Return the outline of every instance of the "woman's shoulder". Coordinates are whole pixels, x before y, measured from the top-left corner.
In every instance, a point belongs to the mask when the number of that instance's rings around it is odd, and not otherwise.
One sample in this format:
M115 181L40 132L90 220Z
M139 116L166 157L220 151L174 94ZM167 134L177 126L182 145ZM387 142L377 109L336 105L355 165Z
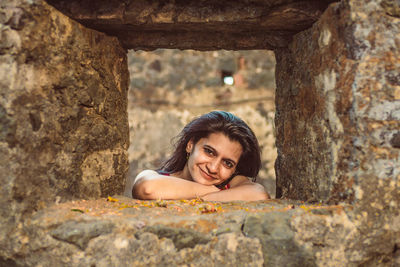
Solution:
M163 175L164 176L170 176L170 173L169 173L165 171L156 170L142 170L136 177L136 179L147 178L151 178L151 177Z
M153 170L144 170L142 171L137 175L135 179L137 180L140 179L145 178L149 178L154 176L159 175L157 171Z

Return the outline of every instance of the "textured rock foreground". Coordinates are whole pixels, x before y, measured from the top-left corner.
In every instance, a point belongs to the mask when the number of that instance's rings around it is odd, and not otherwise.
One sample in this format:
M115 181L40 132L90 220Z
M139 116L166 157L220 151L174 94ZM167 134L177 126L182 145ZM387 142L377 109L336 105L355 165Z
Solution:
M293 41L281 40L280 30L254 41L245 34L223 38L214 32L215 21L200 20L204 34L195 33L196 43L191 39L189 27L184 33L187 37L175 33L176 43L170 41L168 33L161 29L150 38L145 34L136 36L146 41L148 50L163 47L162 40L175 48L214 49L222 47L219 41L224 40L234 49L255 48L258 40L262 40L263 48L276 47L277 63L277 110L276 114L278 158L276 165L278 196L317 202L336 203L350 203L354 206L304 206L300 203L272 202L209 206L205 203L174 203L141 202L125 199L107 203L105 199L65 203L50 207L51 203L68 201L78 198L98 198L121 193L127 169L128 127L126 108L128 81L126 52L119 42L125 41L87 28L67 17L41 0L12 0L0 2L0 185L0 266L87 266L161 265L246 265L285 266L289 265L324 266L400 266L400 163L400 112L400 53L400 3L392 0L343 0L330 6L312 27L294 36ZM194 1L187 1L187 16L186 23L200 18ZM171 19L170 12L153 13L155 19ZM233 10L240 10L244 3L258 3L258 1L237 1ZM318 6L319 1L288 1L279 3L313 3ZM96 20L108 17L98 9ZM209 16L217 18L220 14L217 8ZM259 20L259 29L264 32L263 23ZM169 25L183 26L172 20ZM236 25L226 22L229 30ZM115 1L110 3L129 3L129 1ZM125 47L141 48L137 44ZM292 25L285 20L283 25Z
M265 266L356 266L370 261L379 262L384 266L400 263L399 251L393 244L379 243L375 255L364 255L361 247L357 246L356 240L363 239L365 234L358 229L360 219L353 213L353 207L348 205L327 206L306 204L300 202L272 200L263 202L245 203L241 202L223 203L202 202L198 200L183 201L141 201L123 197L87 201L83 200L54 205L36 213L24 224L24 230L14 236L10 240L14 248L19 247L18 255L14 255L8 262L16 265L71 266L159 266L192 264L198 266ZM386 226L399 234L400 216L396 223ZM368 244L368 238L363 241Z

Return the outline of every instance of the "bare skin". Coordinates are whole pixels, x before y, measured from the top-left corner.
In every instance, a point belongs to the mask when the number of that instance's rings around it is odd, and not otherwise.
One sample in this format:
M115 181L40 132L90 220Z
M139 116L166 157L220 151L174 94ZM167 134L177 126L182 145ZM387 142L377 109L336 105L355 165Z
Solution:
M135 179L132 192L134 197L140 199L191 199L199 197L208 201L230 201L239 200L252 201L270 199L264 188L260 185L252 182L246 177L239 175L234 177L230 182L230 189L222 191L215 186L230 178L234 173L242 152L242 147L239 142L230 140L228 137L221 133L212 133L207 138L202 138L195 144L189 140L186 150L190 155L188 161L183 170L172 174L169 176L161 175L152 170L146 170L141 172Z

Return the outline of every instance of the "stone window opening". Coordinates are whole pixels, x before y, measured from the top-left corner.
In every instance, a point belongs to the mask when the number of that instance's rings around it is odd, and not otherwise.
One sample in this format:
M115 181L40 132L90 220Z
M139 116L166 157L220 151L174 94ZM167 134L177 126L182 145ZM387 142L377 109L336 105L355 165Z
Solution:
M263 50L233 51L223 50L207 51L162 49L158 49L154 51L129 50L128 55L128 66L130 73L130 86L128 94L128 113L130 128L129 167L124 195L131 196L132 179L143 169L157 169L172 151L174 139L186 123L195 117L213 110L224 110L232 112L246 121L256 134L262 150L262 168L259 173L257 181L264 186L271 196L275 197L275 177L274 164L276 156L274 125L275 57L273 51ZM230 84L224 83L224 79L229 77L234 83Z

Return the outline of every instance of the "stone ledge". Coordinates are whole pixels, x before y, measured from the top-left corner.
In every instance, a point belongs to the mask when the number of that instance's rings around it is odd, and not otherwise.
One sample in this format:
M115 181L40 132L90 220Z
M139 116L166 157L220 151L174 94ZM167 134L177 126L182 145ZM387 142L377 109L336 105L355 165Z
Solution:
M144 266L169 265L220 266L229 263L233 266L283 266L301 264L307 266L343 266L356 265L371 258L380 258L392 263L399 260L395 245L391 244L391 251L383 250L376 255L364 255L357 244L369 238L358 230L358 218L353 206L347 205L324 206L292 201L274 200L247 203L241 202L221 203L203 202L198 200L164 201L141 201L118 196L114 198L91 200L83 200L57 204L37 212L20 227L9 240L10 247L18 250L12 258L0 259L1 262L12 262L16 265L34 265L42 262L44 257L49 265L54 264L58 266L89 266L93 263L97 266Z

